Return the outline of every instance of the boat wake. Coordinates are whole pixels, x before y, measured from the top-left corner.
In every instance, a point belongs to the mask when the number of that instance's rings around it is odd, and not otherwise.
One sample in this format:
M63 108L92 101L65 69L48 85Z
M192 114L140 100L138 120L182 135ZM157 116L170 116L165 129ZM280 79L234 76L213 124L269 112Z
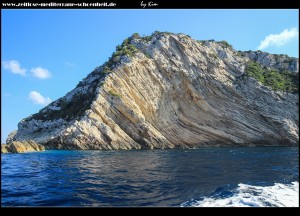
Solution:
M267 206L278 207L299 207L299 182L293 182L290 184L286 184L276 183L272 186L255 186L244 184L238 184L238 187L230 191L218 190L208 197L203 197L198 200L192 200L181 204L182 207L263 207Z

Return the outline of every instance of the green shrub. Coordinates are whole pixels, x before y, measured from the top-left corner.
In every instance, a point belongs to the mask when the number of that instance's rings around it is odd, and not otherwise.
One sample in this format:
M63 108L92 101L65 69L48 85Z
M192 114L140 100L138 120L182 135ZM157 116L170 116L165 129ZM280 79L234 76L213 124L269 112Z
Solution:
M154 31L150 36L145 36L141 37L142 40L146 42L150 42L152 40L153 36L155 36L162 33L163 32L158 31Z
M274 91L282 91L291 93L295 93L299 91L299 85L298 76L300 76L296 73L291 72L287 71L282 71L280 72L276 70L272 70L264 68L261 67L258 63L254 62L249 62L246 67L246 75L254 78L264 85L267 86L271 87Z
M203 46L205 44L205 40L197 40L198 43Z
M152 57L147 53L145 53L145 56L150 59Z
M242 51L238 50L237 52L237 56L245 56L246 54Z
M130 37L134 39L136 38L140 38L140 35L137 33L135 33Z
M209 57L212 58L213 58L217 59L218 57L216 53L209 53Z
M262 67L257 63L253 62L252 62L248 63L248 64L246 68L246 75L254 78L263 84L264 82L264 78L263 74L264 74Z
M104 65L102 72L106 74L109 73L111 73L111 71L109 67L105 66Z
M130 44L131 40L133 36L132 37L125 39L122 44L117 46L116 49L116 50L109 59L104 65L104 68L107 68L102 72L105 72L110 71L112 66L116 64L120 59L120 57L124 55L129 55L127 56L133 57L138 50L137 49L134 45ZM137 37L136 33L135 32L135 37ZM138 36L139 38L139 35Z
M162 32L159 31L155 31L149 36L138 37L143 41L146 42L150 42L154 36L156 36L163 33L166 34L173 34L170 32L166 32L168 31ZM188 35L186 36L184 37L191 37Z
M119 97L120 99L121 95L116 92L112 90L109 91L109 92L112 96Z
M218 42L221 43L222 46L226 48L232 48L232 45L227 42L228 41L223 40L223 41Z
M146 42L150 42L152 38L152 36L144 36L146 37L142 37L141 39Z

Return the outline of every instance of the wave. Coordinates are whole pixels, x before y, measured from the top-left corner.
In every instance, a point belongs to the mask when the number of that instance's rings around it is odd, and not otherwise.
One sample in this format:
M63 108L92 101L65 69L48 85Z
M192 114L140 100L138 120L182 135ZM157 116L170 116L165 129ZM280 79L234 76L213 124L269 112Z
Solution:
M290 184L286 184L276 183L272 186L255 186L244 184L238 184L238 187L230 191L223 191L216 193L209 197L203 197L198 200L192 200L181 204L182 207L186 207L190 206L195 207L263 207L267 206L278 207L299 207L299 182L293 182Z

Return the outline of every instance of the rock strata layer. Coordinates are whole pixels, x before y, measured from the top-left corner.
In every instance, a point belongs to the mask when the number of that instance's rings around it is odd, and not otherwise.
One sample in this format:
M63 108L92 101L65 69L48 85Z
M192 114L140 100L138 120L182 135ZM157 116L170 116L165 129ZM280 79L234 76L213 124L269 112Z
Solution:
M27 141L14 141L8 144L2 144L1 147L1 153L23 153L27 152L44 151L45 149L46 148L42 145L38 144L34 141L33 140L29 140Z
M9 141L31 140L44 145L46 149L103 149L180 148L202 146L299 146L299 104L298 93L291 93L275 91L263 85L253 78L245 76L245 68L249 62L257 62L263 67L281 71L285 70L298 74L300 60L283 55L279 56L258 51L238 52L231 47L215 41L197 41L184 34L157 33L147 37L132 37L119 46L116 52L108 62L102 66L97 68L83 80L71 91L63 97L53 102L44 108L38 113L24 119L19 123L17 132L9 137Z

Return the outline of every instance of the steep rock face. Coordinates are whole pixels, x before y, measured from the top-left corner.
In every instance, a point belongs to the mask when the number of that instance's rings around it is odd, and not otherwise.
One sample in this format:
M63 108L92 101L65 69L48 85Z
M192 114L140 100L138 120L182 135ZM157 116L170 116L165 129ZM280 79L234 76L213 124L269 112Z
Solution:
M243 52L245 56L246 56L251 60L259 63L266 66L266 67L273 68L280 70L285 70L295 72L299 72L299 60L295 58L288 57L287 55L270 54L265 52L257 51L246 51L248 52Z
M8 144L2 144L1 147L1 153L21 153L39 151L44 151L45 149L46 148L42 145L38 144L32 140L27 140L29 141L14 141Z
M76 88L63 97L47 106L38 113L24 119L19 123L17 133L9 140L27 140L31 139L42 144L49 149L118 149L165 148L207 146L253 146L257 145L266 146L298 146L299 136L298 94L276 92L250 77L244 76L247 62L256 61L262 65L272 69L288 70L298 72L298 59L291 58L283 64L279 64L272 55L259 52L246 52L240 53L229 47L217 42L212 41L198 42L183 34L157 33L149 37L131 37L126 46L127 55L114 55L108 63L95 69L90 75L78 84Z

